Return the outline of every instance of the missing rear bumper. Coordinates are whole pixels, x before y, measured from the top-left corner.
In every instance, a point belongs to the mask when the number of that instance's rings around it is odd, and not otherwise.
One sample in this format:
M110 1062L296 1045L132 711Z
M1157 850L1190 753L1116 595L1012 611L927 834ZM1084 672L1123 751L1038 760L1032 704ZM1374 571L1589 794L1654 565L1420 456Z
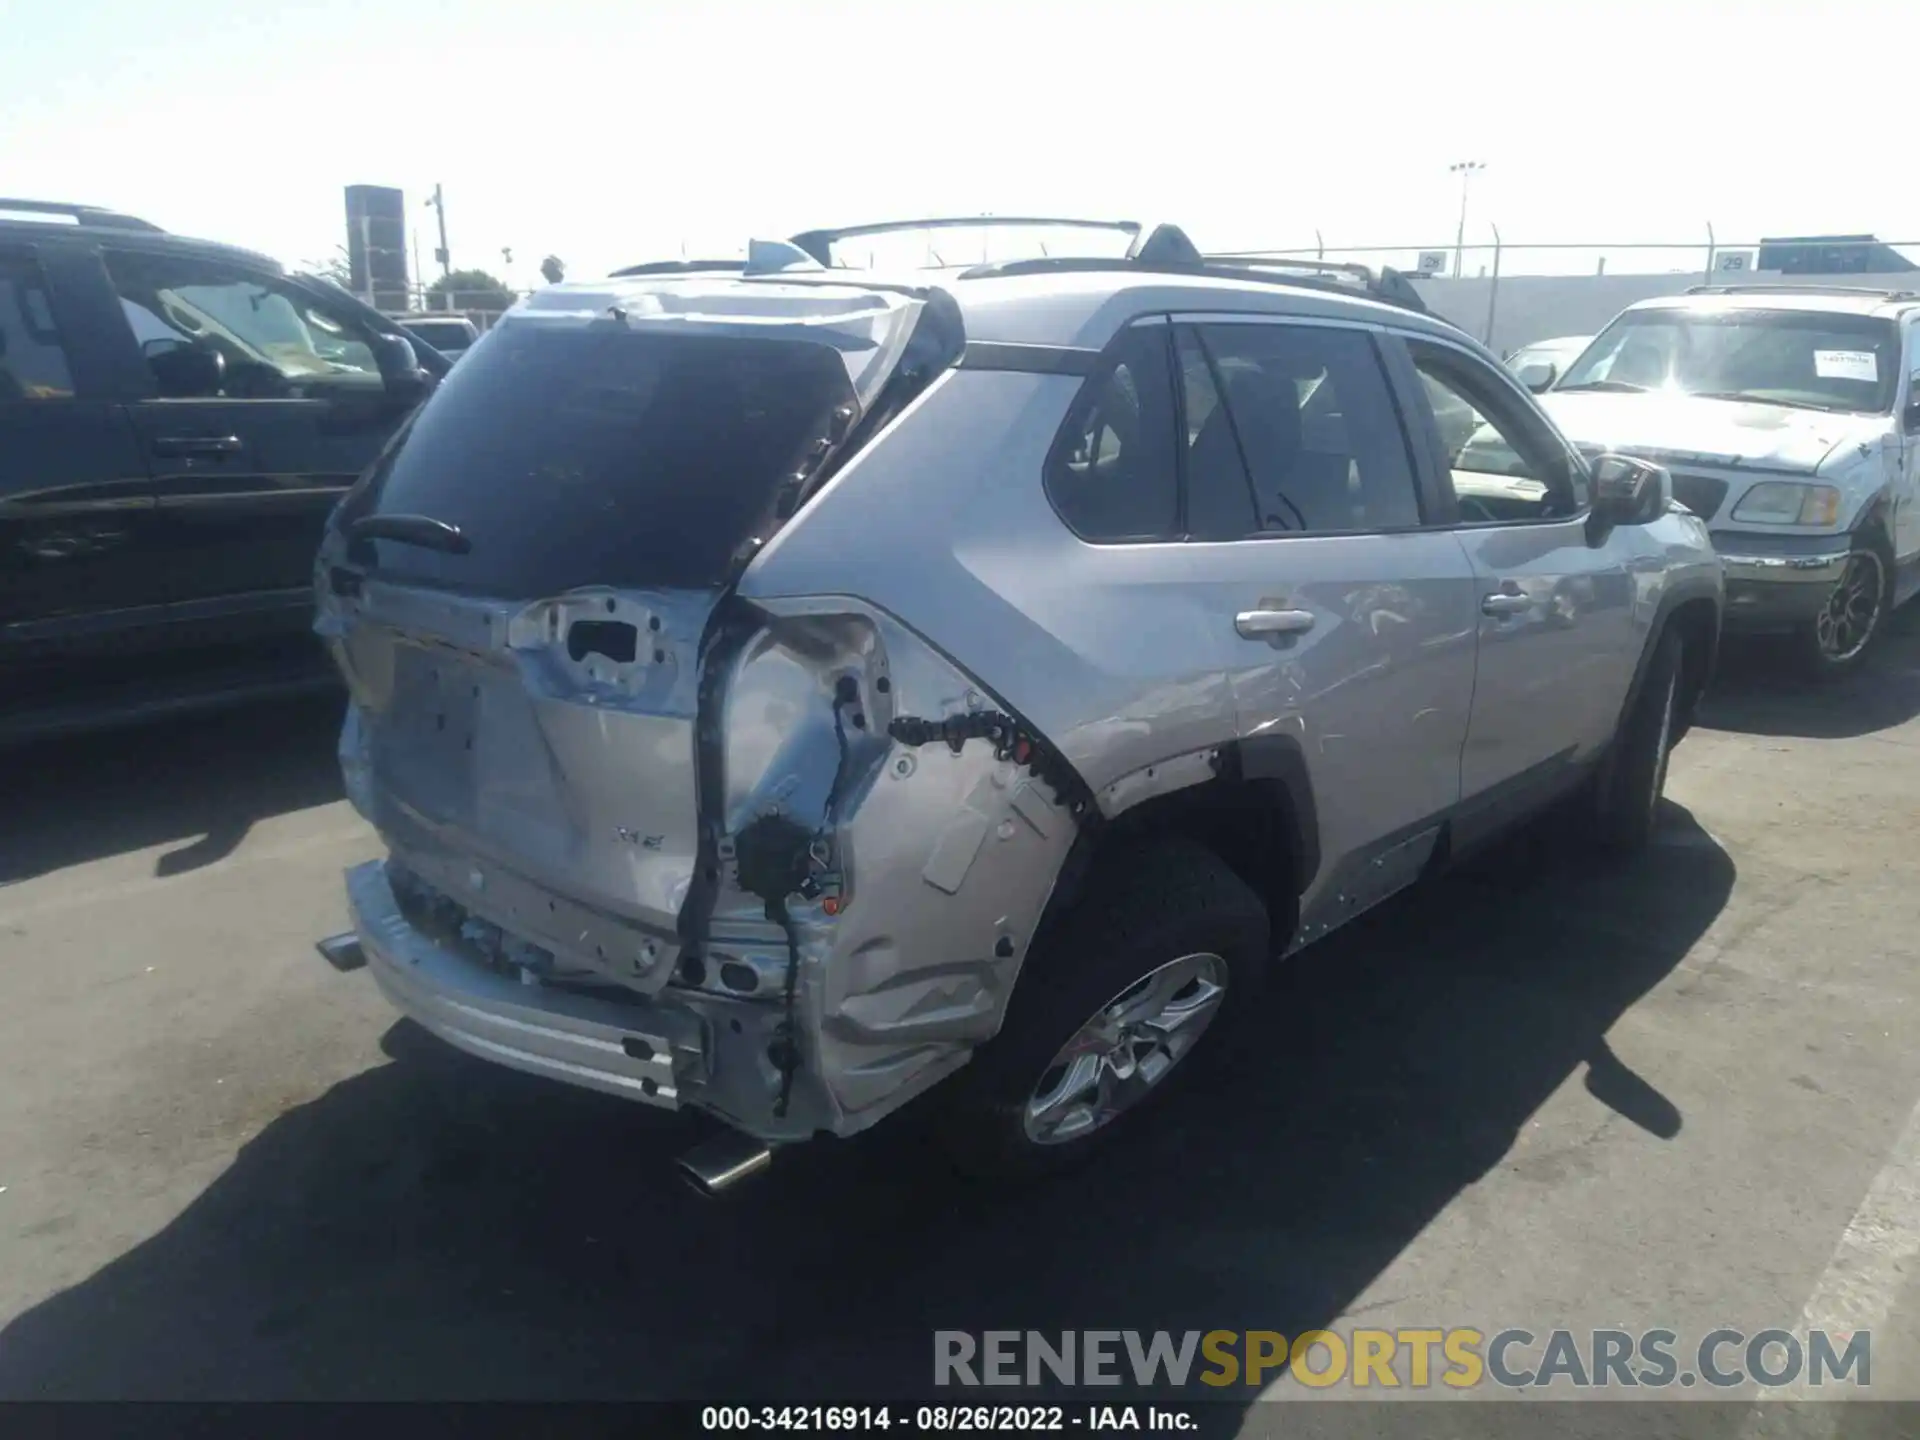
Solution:
M347 890L360 950L380 989L400 1011L443 1040L471 1054L520 1070L667 1109L680 1108L682 1078L701 1073L704 1058L698 1022L662 1007L614 1002L508 979L421 934L403 916L381 863L375 860L347 872Z

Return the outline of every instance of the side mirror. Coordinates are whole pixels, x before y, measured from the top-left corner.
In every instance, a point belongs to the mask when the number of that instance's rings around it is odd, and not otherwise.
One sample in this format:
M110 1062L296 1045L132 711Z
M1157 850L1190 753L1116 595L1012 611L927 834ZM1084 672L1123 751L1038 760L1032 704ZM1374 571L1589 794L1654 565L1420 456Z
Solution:
M1525 388L1536 394L1546 391L1558 376L1558 367L1550 361L1535 361L1522 366L1517 373L1517 377Z
M1665 514L1672 499L1671 475L1664 467L1631 457L1604 453L1592 462L1593 516L1609 526L1647 525Z
M432 387L432 378L422 369L412 343L400 335L380 333L373 336L371 343L376 364L388 394L395 399L411 404L423 398Z
M210 346L193 344L170 340L152 340L142 347L160 395L166 398L205 398L219 395L225 386L226 364L223 354Z
M1910 377L1909 399L1904 414L1904 429L1910 433L1920 431L1920 372Z

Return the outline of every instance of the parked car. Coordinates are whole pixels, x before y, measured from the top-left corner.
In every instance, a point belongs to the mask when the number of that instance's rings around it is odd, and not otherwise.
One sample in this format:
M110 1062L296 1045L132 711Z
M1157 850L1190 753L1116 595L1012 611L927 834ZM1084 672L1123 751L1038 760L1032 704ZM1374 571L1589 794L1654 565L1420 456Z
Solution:
M658 273L549 287L516 307L434 395L339 509L322 548L318 618L352 693L340 749L347 791L388 851L346 878L355 931L321 944L340 969L366 964L393 1004L453 1045L495 1062L656 1106L700 1108L731 1126L686 1164L711 1189L764 1165L771 1145L862 1131L923 1092L961 1163L986 1172L1039 1168L1102 1141L1191 1062L1223 1053L1278 954L1304 946L1549 804L1570 799L1597 840L1630 851L1653 829L1671 746L1685 733L1714 660L1723 585L1703 525L1669 503L1665 471L1634 459L1583 459L1491 353L1443 321L1373 299L1354 282L1204 258L1175 226L1130 233L1126 258L1053 257L902 276L826 267L792 244L757 245L737 273ZM1434 407L1443 394L1504 436L1539 490L1494 520L1466 516Z
M244 250L165 234L150 223L96 208L0 199L0 742L338 682L312 635L312 567L326 514L447 364L349 295Z
M450 360L457 359L479 340L481 332L472 320L464 315L446 314L414 314L389 315L405 333L431 346Z
M1529 390L1539 393L1547 390L1572 361L1576 359L1591 341L1592 336L1563 336L1534 342L1517 349L1507 356L1505 363Z
M1636 455L1671 466L1676 497L1708 523L1727 574L1727 628L1783 636L1814 675L1839 676L1859 666L1893 610L1920 589L1920 292L1856 290L1808 285L1709 286L1633 305L1610 324L1543 398L1550 413L1576 442Z

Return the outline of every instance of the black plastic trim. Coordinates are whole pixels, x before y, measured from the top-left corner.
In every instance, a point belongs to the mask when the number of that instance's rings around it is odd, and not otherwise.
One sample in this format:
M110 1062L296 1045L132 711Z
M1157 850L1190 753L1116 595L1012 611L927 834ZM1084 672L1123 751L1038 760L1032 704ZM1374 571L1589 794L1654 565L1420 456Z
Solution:
M959 361L959 367L965 369L1085 377L1091 376L1100 364L1102 351L1085 348L1008 342L972 341L967 343Z
M1703 673L1703 690L1710 681L1717 663L1721 632L1726 620L1720 590L1709 579L1701 579L1671 582L1660 601L1643 647L1615 726L1616 735L1637 702L1644 685L1647 670L1673 615L1682 604L1703 599L1714 601L1717 622Z
M1268 735L1245 738L1224 749L1232 758L1232 770L1241 780L1274 780L1281 784L1289 797L1290 840L1295 869L1294 895L1303 895L1319 874L1323 862L1316 800L1305 753L1298 740L1290 735Z

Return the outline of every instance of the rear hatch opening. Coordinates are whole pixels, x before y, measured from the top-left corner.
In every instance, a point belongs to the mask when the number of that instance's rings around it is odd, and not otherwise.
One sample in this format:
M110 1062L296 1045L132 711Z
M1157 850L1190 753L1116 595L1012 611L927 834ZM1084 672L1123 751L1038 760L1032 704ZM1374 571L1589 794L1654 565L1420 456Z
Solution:
M702 935L717 892L722 795L717 654L737 645L744 604L727 602L740 571L816 489L960 353L959 311L947 295L841 281L703 278L554 287L513 310L416 413L334 515L318 567L321 629L347 678L355 701L341 748L351 795L386 839L398 869L430 892L455 898L491 948L544 975L601 977L650 995L674 978L688 940Z

